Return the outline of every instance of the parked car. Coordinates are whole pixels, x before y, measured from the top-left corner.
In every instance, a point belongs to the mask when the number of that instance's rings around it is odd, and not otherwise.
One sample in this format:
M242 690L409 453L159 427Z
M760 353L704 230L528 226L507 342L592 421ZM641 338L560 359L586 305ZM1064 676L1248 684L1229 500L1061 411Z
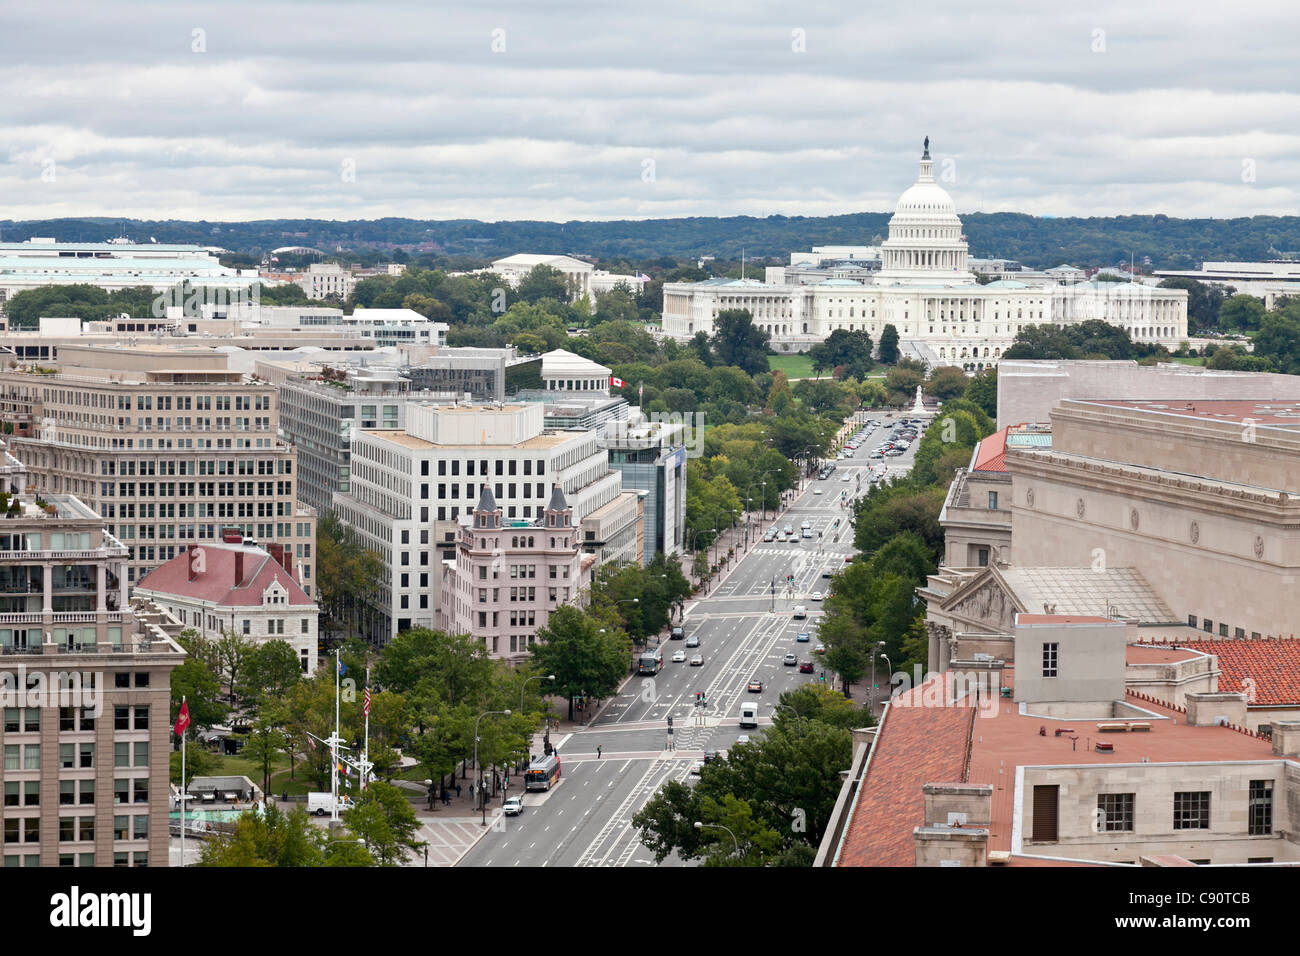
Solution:
M523 810L523 802L520 797L515 796L506 798L503 804L503 811L506 816L516 816L521 814Z

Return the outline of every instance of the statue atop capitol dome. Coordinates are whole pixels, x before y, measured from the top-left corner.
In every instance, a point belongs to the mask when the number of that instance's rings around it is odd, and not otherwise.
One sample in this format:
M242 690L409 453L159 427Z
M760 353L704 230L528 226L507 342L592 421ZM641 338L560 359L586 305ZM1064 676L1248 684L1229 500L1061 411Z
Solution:
M929 139L928 134L924 140L924 146L923 159L930 159L929 150Z

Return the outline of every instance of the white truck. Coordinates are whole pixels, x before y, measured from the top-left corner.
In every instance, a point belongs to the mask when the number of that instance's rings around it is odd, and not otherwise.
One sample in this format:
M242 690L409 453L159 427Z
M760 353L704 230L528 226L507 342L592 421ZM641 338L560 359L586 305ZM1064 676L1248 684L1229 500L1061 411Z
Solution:
M307 796L307 811L318 816L323 816L333 811L334 807L333 795L329 792L309 792ZM340 813L355 806L350 797L340 793L338 801L338 809Z
M740 707L739 727L743 728L757 728L758 704L755 702L743 702Z

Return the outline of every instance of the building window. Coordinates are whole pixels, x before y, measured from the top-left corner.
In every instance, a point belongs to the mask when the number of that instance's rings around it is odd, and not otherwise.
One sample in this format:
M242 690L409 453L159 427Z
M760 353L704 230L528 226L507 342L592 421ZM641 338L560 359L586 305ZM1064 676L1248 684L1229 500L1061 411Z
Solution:
M1273 791L1273 780L1251 780L1249 787L1249 819L1248 834L1253 835L1263 835L1272 833Z
M1042 676L1045 678L1053 678L1058 676L1058 657L1059 643L1043 643L1043 671Z
M1198 620L1197 616L1193 615L1188 615L1188 626L1195 629L1198 625Z
M988 508L991 510L996 510L998 506L998 493L991 490L988 494Z
M1213 622L1209 619L1203 619L1203 631L1207 633L1213 633Z
M989 548L979 548L977 556L978 567L987 567L989 562Z
M1175 792L1174 797L1173 828L1177 830L1196 829L1210 829L1210 791L1189 791L1187 792Z
M1100 832L1132 832L1134 828L1134 793L1129 793L1098 794L1097 813L1098 828Z

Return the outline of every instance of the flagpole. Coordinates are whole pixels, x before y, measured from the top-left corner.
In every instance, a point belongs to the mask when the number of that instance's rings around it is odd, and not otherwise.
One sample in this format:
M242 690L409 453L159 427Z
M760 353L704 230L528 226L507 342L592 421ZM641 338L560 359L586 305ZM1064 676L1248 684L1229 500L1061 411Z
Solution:
M370 767L368 756L368 735L370 700L370 667L368 666L366 672L366 681L364 715L364 745L360 764L362 768L360 786L360 790L365 791Z
M331 741L331 775L332 797L331 822L338 822L338 748L340 728L339 711L340 681L340 651L336 647L336 665L335 669L336 679L336 722Z
M181 813L181 866L185 867L186 828L187 824L185 795L187 790L185 777L186 771L186 744L183 727L181 734L182 740L182 769L180 795ZM186 711L186 698L183 694L182 703L182 711Z

